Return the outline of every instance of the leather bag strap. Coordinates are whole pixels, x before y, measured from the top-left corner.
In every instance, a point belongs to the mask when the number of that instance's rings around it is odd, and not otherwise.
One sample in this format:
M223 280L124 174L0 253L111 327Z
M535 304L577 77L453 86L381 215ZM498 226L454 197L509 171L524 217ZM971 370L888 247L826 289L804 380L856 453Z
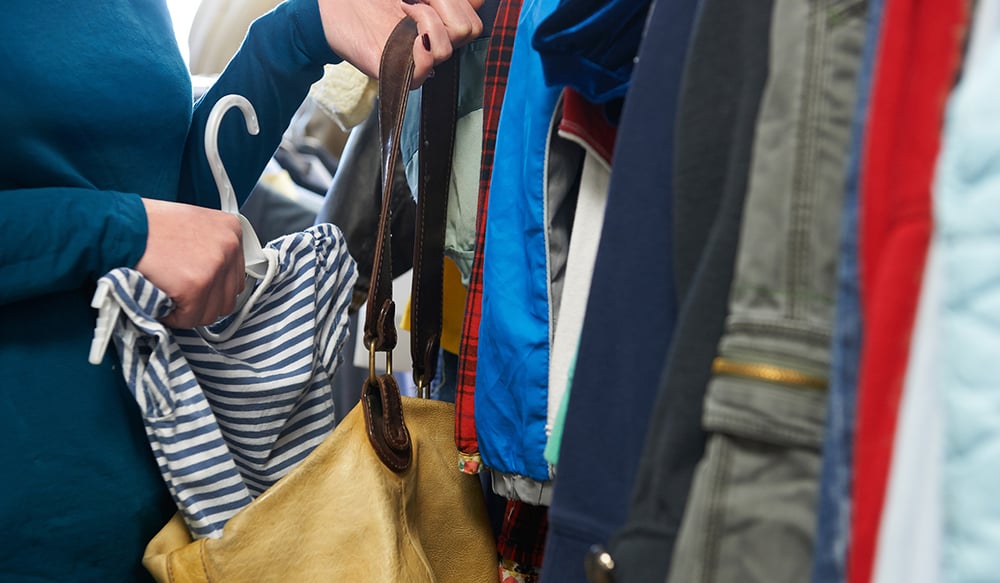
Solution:
M424 83L422 91L421 112L418 197L411 297L411 353L413 377L422 397L429 397L429 385L437 370L443 309L444 249L448 201L452 170L458 103L458 58L451 58L435 68L435 76Z
M404 19L396 27L390 35L384 48L380 65L379 100L379 126L381 142L380 188L381 197L371 284L368 293L365 326L365 343L371 351L388 353L395 347L397 338L394 321L394 304L392 300L392 280L391 257L388 247L391 201L392 176L399 157L399 143L413 68L411 48L418 32L412 20Z
M364 337L370 352L370 374L361 393L370 442L384 464L396 472L405 470L410 463L411 449L397 384L391 375L391 352L397 341L394 319L395 307L392 298L392 274L389 232L393 175L399 160L399 144L413 70L412 51L417 32L414 22L407 18L399 23L387 40L380 65L379 120L382 151L381 170L381 200L371 284L368 293ZM457 108L458 76L457 58L436 66L435 75L424 83L421 112L417 221L414 246L414 267L411 294L411 354L414 378L424 397L436 370L442 314L443 252ZM375 376L374 367L375 352L386 352L387 374Z

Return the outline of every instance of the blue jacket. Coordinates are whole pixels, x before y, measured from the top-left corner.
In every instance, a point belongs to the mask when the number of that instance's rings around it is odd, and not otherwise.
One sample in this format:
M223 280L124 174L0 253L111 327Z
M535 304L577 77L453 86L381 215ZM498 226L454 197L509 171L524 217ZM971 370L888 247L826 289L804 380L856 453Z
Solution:
M500 117L489 203L484 262L482 312L476 386L475 413L480 450L485 464L492 469L541 481L550 479L545 457L549 352L549 304L545 201L545 164L548 133L560 89L545 85L540 57L529 43L538 23L554 9L558 0L524 0L511 59L508 84Z
M592 103L603 103L626 96L650 6L650 0L560 0L558 7L538 25L531 44L541 55L546 80L552 85L573 87Z

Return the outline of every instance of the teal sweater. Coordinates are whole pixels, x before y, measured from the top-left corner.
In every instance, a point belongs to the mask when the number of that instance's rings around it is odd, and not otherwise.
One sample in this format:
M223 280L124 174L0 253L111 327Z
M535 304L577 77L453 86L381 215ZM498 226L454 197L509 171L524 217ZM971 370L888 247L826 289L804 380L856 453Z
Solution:
M86 362L97 311L88 307L96 279L117 266L134 266L144 252L148 226L140 197L220 206L202 146L205 121L214 101L228 93L241 93L253 103L261 121L261 134L249 137L237 111L227 116L220 132L220 152L242 203L278 144L282 132L326 62L338 60L325 42L316 0L291 0L255 23L242 49L210 92L192 108L191 84L176 43L165 0L58 0L46 3L17 0L5 3L0 27L0 287L0 581L134 581L146 578L140 562L144 546L174 511L147 443L138 410L124 384L111 350L100 367Z

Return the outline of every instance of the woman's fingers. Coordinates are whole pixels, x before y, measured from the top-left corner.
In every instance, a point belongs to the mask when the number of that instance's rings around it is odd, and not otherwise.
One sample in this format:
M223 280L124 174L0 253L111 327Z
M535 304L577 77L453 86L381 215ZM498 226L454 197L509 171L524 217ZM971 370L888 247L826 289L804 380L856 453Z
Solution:
M484 0L370 0L360 3L355 0L319 0L320 14L327 42L336 53L370 76L378 78L380 59L386 38L404 14L412 18L417 24L419 35L413 51L415 66L415 87L423 82L431 73L433 66L447 59L452 53L452 48L466 44L481 34L483 25L475 11Z
M420 2L433 8L440 20L444 25L453 46L458 47L472 41L481 34L483 25L476 11L482 4L482 0L420 0Z
M401 8L417 25L418 35L413 47L414 67L414 78L413 87L419 86L432 74L433 66L446 60L453 54L453 48L461 46L476 38L482 31L482 23L469 0L427 0L426 2L402 3ZM470 0L480 4L482 0Z
M419 3L413 4L402 3L401 6L405 14L415 21L417 27L419 44L415 46L431 54L435 64L442 62L451 56L453 43L448 30L439 13L428 4Z
M227 262L228 269L223 284L223 292L220 297L222 301L221 312L224 316L233 312L236 307L236 298L244 289L247 283L247 279L245 267L245 260L242 251L242 228L240 230L241 242L238 256L232 261Z
M412 86L417 87L432 74L433 66L448 59L452 53L452 44L444 25L433 8L425 4L403 4L403 10L417 25L417 37L414 42L413 51L414 69Z
M168 326L186 328L209 324L233 310L236 291L242 287L241 279L244 268L241 239L242 230L239 219L229 213L176 203L144 199L148 224L147 246L144 254L135 268L175 301L175 310L161 321Z

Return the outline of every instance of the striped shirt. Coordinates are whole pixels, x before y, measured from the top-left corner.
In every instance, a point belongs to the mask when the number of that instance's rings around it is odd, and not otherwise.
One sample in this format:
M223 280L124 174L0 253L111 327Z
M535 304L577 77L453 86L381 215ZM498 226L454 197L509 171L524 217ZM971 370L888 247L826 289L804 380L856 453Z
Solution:
M173 301L136 271L121 267L104 276L113 298L121 307L121 315L114 324L113 336L121 361L123 375L143 414L147 435L164 479L195 538L220 537L225 522L308 455L334 429L334 416L331 380L341 360L341 349L348 334L348 306L356 277L355 264L338 227L324 224L270 242L265 252L276 258L242 309L208 327L196 329L168 329L156 320L173 310Z

